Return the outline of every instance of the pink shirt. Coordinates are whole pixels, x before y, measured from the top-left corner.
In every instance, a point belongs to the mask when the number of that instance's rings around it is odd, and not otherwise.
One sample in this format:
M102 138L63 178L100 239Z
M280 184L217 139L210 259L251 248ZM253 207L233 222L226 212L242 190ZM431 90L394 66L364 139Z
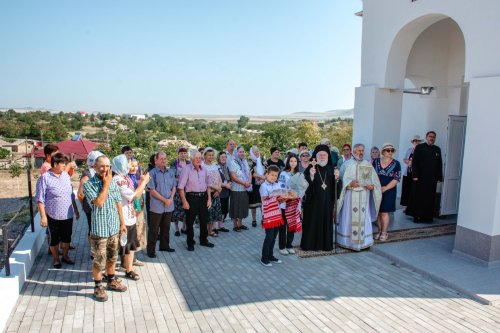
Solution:
M177 188L185 190L185 192L206 192L208 187L210 186L210 179L208 176L207 169L200 165L200 169L195 169L192 164L188 164L182 170L179 179Z
M51 164L48 162L44 162L41 167L40 171L40 175L42 175L46 172L51 169Z

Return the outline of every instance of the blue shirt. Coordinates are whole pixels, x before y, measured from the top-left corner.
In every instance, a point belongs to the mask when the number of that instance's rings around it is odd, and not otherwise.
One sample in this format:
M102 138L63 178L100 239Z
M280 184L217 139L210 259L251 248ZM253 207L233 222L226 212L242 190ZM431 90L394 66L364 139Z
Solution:
M38 179L36 186L36 202L42 203L44 205L46 214L52 219L61 220L65 220L73 218L73 214L72 199L74 195L72 188L71 179L68 173L64 171L59 175L54 174L50 169Z
M156 167L150 171L150 180L147 186L148 189L153 189L160 194L163 198L170 198L173 190L177 185L177 182L175 178L175 174L173 170L166 168L164 172L158 167ZM173 199L171 204L166 207L164 203L157 199L152 195L150 197L150 211L154 213L161 214L174 211L174 204Z

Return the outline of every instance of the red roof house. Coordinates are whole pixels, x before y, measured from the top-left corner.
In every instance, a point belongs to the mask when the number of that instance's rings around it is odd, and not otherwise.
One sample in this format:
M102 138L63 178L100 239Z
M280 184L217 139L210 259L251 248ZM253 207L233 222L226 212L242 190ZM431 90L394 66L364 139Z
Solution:
M98 144L94 142L84 139L79 136L76 136L71 139L56 143L58 147L60 152L70 157L74 156L75 160L86 160L89 153L97 148ZM34 156L37 158L45 158L43 150L44 149L34 150Z

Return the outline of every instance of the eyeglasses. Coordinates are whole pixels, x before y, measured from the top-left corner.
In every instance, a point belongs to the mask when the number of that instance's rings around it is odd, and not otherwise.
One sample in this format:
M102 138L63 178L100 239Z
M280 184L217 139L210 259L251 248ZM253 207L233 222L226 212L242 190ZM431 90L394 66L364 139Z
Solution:
M385 149L384 151L386 152L393 153L395 152L395 149Z

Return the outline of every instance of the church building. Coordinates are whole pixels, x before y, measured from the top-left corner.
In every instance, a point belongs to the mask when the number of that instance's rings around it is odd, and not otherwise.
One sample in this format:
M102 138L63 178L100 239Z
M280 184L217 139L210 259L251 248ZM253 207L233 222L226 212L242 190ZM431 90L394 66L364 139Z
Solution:
M444 180L441 190L440 215L457 215L457 228L453 252L492 267L500 264L500 39L497 35L500 31L500 0L363 0L363 11L357 14L363 18L361 74L361 85L356 88L355 101L353 143L362 142L369 148L374 145L379 146L384 142L391 142L399 148L397 158L401 161L413 135L418 134L423 138L426 132L432 130L437 133L437 145L441 147L444 167Z

